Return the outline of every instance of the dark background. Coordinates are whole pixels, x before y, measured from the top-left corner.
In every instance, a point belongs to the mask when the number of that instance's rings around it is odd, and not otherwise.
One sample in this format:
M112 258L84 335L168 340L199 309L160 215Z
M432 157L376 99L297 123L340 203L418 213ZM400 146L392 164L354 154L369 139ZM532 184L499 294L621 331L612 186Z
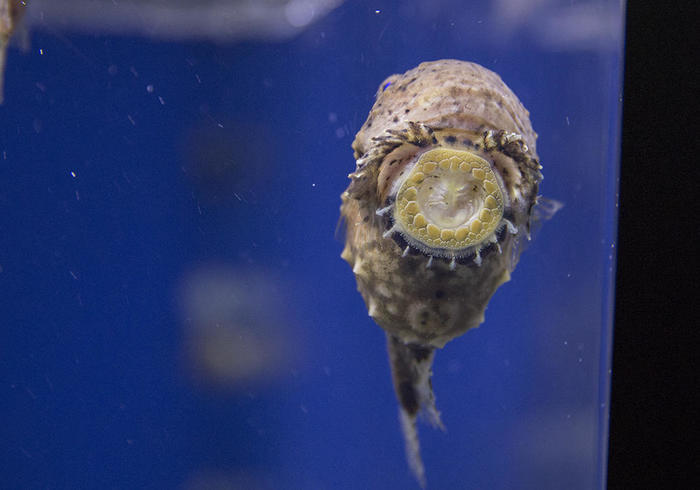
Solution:
M697 54L692 41L696 34L697 4L689 2L674 3L675 10L660 8L658 3L630 1L627 7L627 24L619 227L619 248L617 273L608 482L611 490L637 488L691 488L691 475L697 467L697 444L690 445L690 434L697 425L697 333L698 322L697 281L697 206L699 173L697 155Z

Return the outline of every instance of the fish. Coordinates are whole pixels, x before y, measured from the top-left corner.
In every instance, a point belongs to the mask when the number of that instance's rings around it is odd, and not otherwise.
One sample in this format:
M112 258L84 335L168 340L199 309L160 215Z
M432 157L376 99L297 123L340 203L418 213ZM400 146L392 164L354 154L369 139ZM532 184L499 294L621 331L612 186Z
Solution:
M17 27L23 15L26 8L27 2L19 0L0 0L0 106L4 100L4 77L7 55L7 51L10 40Z
M551 216L558 205L537 195L543 175L536 149L536 135L525 107L496 73L475 63L449 59L425 62L404 73L392 75L380 84L373 107L352 143L356 167L349 175L350 183L341 196L340 219L344 222L345 244L341 257L350 264L370 317L385 331L394 388L399 404L399 417L405 441L407 462L418 483L425 488L426 482L416 423L420 414L434 427L444 430L431 384L433 362L436 350L483 322L488 303L499 286L509 281L523 249L530 239L533 221L544 212Z

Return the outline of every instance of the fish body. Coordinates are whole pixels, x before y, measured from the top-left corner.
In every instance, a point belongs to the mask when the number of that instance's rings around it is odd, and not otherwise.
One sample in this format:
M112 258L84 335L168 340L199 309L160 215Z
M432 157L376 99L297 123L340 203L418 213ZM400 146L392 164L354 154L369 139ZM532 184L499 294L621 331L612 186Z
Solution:
M407 446L408 462L420 483L425 483L415 423L419 412L423 412L434 426L442 427L430 383L434 350L482 323L489 300L500 285L509 280L525 241L529 240L530 222L542 175L536 151L536 135L530 123L529 113L497 74L476 64L455 60L426 62L403 74L390 76L381 84L369 116L352 143L356 164L348 189L342 194L341 215L346 224L345 248L340 256L350 264L371 318L386 331L395 390L400 403L400 416Z

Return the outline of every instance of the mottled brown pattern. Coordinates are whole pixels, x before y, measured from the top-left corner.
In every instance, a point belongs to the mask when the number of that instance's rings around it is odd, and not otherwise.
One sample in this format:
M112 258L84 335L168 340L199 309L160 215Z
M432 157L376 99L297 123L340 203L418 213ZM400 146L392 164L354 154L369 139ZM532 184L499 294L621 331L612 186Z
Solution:
M536 136L529 121L529 114L512 91L506 86L497 74L477 64L455 60L441 60L439 61L422 63L417 67L401 75L392 75L379 85L376 101L364 125L358 133L352 146L356 153L356 158L367 152L372 143L372 138L380 136L387 130L405 128L407 121L419 121L431 127L452 127L481 132L485 129L503 130L521 135L534 156ZM398 121L394 123L393 118L398 116Z
M489 300L499 286L509 280L521 249L521 241L529 239L529 221L542 175L535 148L536 138L527 111L498 75L476 64L454 60L427 62L401 75L392 75L380 85L375 103L352 145L357 163L348 188L342 195L341 213L346 223L346 245L341 256L351 265L370 316L387 332L395 389L399 400L409 463L418 480L423 484L424 476L415 424L418 408L425 410L436 427L441 425L434 404L430 380L432 351L483 322ZM481 242L460 250L435 249L415 243L415 237L404 237L405 229L397 232L392 211L397 192L422 154L437 147L452 150L467 151L487 161L500 184L505 201L502 219L498 228ZM425 354L418 359L415 352Z

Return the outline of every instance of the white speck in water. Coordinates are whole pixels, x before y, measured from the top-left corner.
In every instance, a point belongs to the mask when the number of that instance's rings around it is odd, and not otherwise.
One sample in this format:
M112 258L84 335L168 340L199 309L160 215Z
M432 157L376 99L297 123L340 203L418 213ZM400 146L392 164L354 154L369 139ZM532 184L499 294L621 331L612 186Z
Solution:
M578 360L579 363L582 363L583 362L583 358L581 357L579 357Z
M328 114L328 118L329 122L334 123L337 121L337 114L333 112L331 112Z
M39 50L40 55L43 55L44 53L43 49L41 47Z
M374 14L380 14L381 12L381 10L380 9L376 9L374 12L376 13Z
M312 183L312 187L316 187L316 184L314 183Z
M165 101L164 101L163 97L159 96L158 97L159 101L161 105L165 105Z
M77 176L75 172L76 171L71 171L70 173L73 178L76 178Z
M570 121L568 116L565 117L565 118L567 126L571 125L570 124Z
M153 93L154 89L154 86L152 84L148 84L146 87L147 92L149 93Z
M217 123L217 126L220 128L224 128L224 125L221 123Z
M128 120L130 121L133 126L137 125L136 124L135 120L134 119L131 115L127 115Z
M568 341L567 340L563 340L565 341L563 342L566 347L568 345Z
M345 135L345 133L344 128L340 127L335 130L336 137L339 138L339 139L344 137Z
M303 405L300 405L301 411L304 413L308 413L308 409Z

